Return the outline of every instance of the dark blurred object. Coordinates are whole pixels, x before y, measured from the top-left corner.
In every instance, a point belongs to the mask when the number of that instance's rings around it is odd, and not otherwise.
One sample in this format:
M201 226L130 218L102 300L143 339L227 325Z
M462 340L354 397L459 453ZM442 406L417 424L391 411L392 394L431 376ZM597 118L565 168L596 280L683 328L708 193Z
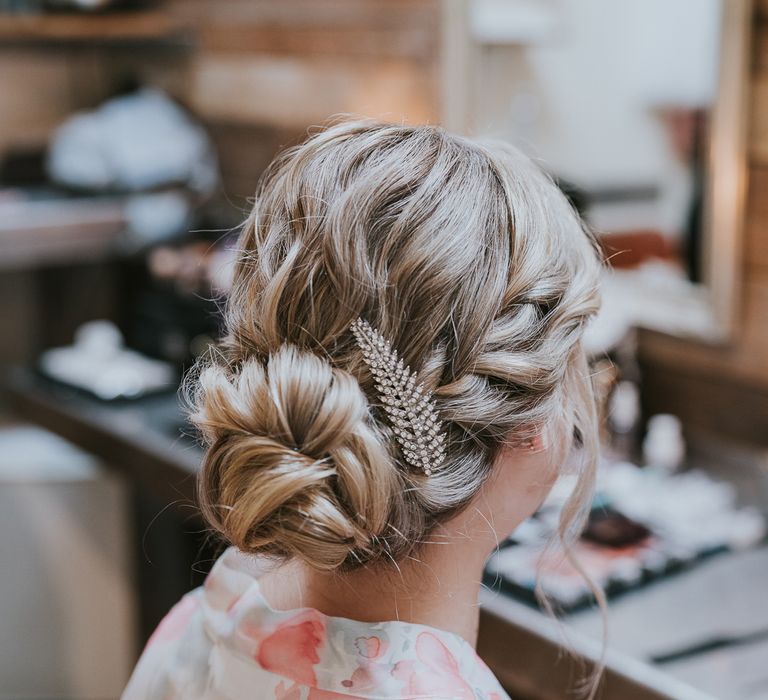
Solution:
M690 281L695 283L702 282L702 249L704 225L704 201L707 184L707 152L710 143L709 128L710 116L708 110L700 108L693 109L673 106L657 110L666 131L668 140L675 155L691 171L692 189L684 230L684 254Z
M219 335L221 322L221 303L229 285L234 261L233 249L224 243L198 240L175 246L162 246L155 249L145 258L135 264L132 275L134 287L126 325L127 336L130 346L146 354L166 360L183 369L190 366L210 345Z
M47 181L45 166L46 150L42 147L32 147L12 146L7 148L0 159L0 186L25 186L38 185Z
M0 12L27 13L36 13L41 11L56 12L81 12L86 13L101 12L111 10L132 10L150 7L158 4L157 0L0 0Z
M181 368L188 368L200 354L204 352L218 335L220 322L216 302L194 295L178 294L169 289L154 285L141 291L127 321L130 345L148 355L164 359Z
M572 206L578 213L581 217L585 217L588 203L588 199L584 191L572 182L563 178L555 177L554 180L556 184L566 197Z
M634 521L609 506L603 506L593 509L590 513L587 525L581 536L585 540L612 548L621 548L640 543L652 534L649 529L643 525Z
M611 266L615 268L634 268L651 259L659 259L671 262L678 262L680 258L680 252L675 247L673 243L659 231L653 230L639 230L623 232L613 232L601 235L599 241L605 255Z
M58 11L73 11L88 12L101 11L118 7L134 6L134 3L127 0L43 0L42 7L47 10Z

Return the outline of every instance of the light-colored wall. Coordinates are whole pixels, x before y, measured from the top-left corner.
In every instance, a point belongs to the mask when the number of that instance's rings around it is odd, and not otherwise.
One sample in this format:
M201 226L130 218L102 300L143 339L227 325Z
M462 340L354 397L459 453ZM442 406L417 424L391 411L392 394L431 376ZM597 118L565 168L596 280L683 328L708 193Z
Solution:
M472 130L508 138L539 159L549 171L587 190L613 188L658 188L660 195L651 201L633 202L590 210L590 223L603 231L654 228L675 237L684 231L692 185L689 169L673 152L668 134L659 114L659 108L709 107L717 80L720 0L651 0L641 3L617 3L610 0L554 0L548 3L533 3L544 18L549 17L548 30L519 43L483 45L479 50L476 110Z
M711 101L717 77L717 50L720 0L648 0L642 3L617 3L612 0L563 0L549 6L552 19L549 34L529 44L485 48L483 60L503 71L487 82L486 89L502 96L495 109L485 110L485 121L476 125L479 130L499 133L530 149L554 171L584 186L644 185L658 181L668 166L669 154L666 138L653 109L660 106L707 106Z
M0 617L0 700L64 697L94 700L118 697L128 679L136 648L136 611L132 580L132 552L130 536L129 491L124 483L104 471L95 460L62 440L36 427L7 425L0 428L0 547L5 562L0 569Z

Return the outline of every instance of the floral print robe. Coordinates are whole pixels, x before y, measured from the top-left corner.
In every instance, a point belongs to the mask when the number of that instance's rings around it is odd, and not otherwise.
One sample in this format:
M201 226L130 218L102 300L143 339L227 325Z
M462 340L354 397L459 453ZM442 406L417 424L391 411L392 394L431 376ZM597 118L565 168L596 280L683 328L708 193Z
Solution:
M497 680L467 642L455 634L424 625L402 622L366 623L338 617L327 616L311 608L284 611L271 609L259 588L257 559L229 548L216 563L203 586L189 593L171 610L151 637L121 700L406 700L418 699L461 700L509 700Z

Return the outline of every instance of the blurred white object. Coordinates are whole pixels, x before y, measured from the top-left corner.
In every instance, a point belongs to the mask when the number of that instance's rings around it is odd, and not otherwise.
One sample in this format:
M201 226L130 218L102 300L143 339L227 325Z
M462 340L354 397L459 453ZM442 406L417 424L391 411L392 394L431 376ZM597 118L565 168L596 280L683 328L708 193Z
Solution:
M214 290L220 293L226 293L230 291L233 283L237 262L239 257L236 247L222 247L217 248L211 253L210 260L208 267L208 275L212 286Z
M750 507L738 508L735 488L727 482L715 481L702 471L692 470L670 475L624 462L604 464L599 476L599 487L614 507L628 517L647 526L665 542L665 547L674 546L676 556L682 559L700 552L722 547L740 549L756 545L766 534L766 519L757 509Z
M485 44L535 44L552 38L559 26L557 8L534 0L473 0L469 7L472 36L475 41Z
M642 445L644 459L647 465L653 468L660 469L668 473L674 472L682 465L685 455L685 443L682 431L682 424L676 416L668 414L659 414L651 417L648 422L647 433Z
M189 225L191 212L190 204L186 196L180 191L165 192L134 195L128 201L125 208L125 214L130 232L136 235L144 241L149 243L161 241L187 229Z
M638 386L632 382L624 380L618 383L611 396L608 416L612 427L616 432L624 434L633 430L640 416L640 400Z
M650 328L669 332L675 335L717 338L717 328L706 288L701 285L692 285L685 277L679 267L662 260L649 260L639 267L630 269L605 268L601 280L602 305L597 315L587 326L584 336L584 347L592 354L608 351L617 345L632 327Z
M105 400L134 397L154 391L173 388L177 373L169 363L147 357L124 347L121 332L109 321L93 321L80 326L75 335L75 343L71 346L51 349L41 354L40 365L43 372L57 380L88 391Z
M93 112L75 114L55 131L49 148L48 171L53 180L72 187L96 190L140 191L175 184L184 185L197 192L210 193L218 181L217 163L214 150L204 129L196 123L172 100L160 90L146 88L131 94L111 99Z
M107 358L113 355L122 346L123 338L119 330L113 323L106 321L91 321L78 327L74 335L75 345L92 357Z
M94 459L53 434L32 426L11 426L0 429L0 534L3 563L0 570L0 697L4 700L29 700L43 698L74 698L90 700L119 697L128 676L135 654L135 603L130 566L132 554L128 530L130 517L126 490L115 476L104 471Z

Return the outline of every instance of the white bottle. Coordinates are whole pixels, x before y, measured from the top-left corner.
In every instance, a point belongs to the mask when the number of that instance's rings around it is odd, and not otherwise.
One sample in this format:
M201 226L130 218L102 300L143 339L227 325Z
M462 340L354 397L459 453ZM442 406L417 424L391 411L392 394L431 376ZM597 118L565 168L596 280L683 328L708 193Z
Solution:
M649 466L667 473L673 473L682 465L685 455L685 444L682 432L682 424L676 416L669 414L656 414L649 419L646 436L643 442L643 455L645 463Z
M635 451L641 412L639 391L637 385L630 381L624 379L616 385L610 397L608 408L608 423L611 430L611 446L614 457L625 460L630 459Z

